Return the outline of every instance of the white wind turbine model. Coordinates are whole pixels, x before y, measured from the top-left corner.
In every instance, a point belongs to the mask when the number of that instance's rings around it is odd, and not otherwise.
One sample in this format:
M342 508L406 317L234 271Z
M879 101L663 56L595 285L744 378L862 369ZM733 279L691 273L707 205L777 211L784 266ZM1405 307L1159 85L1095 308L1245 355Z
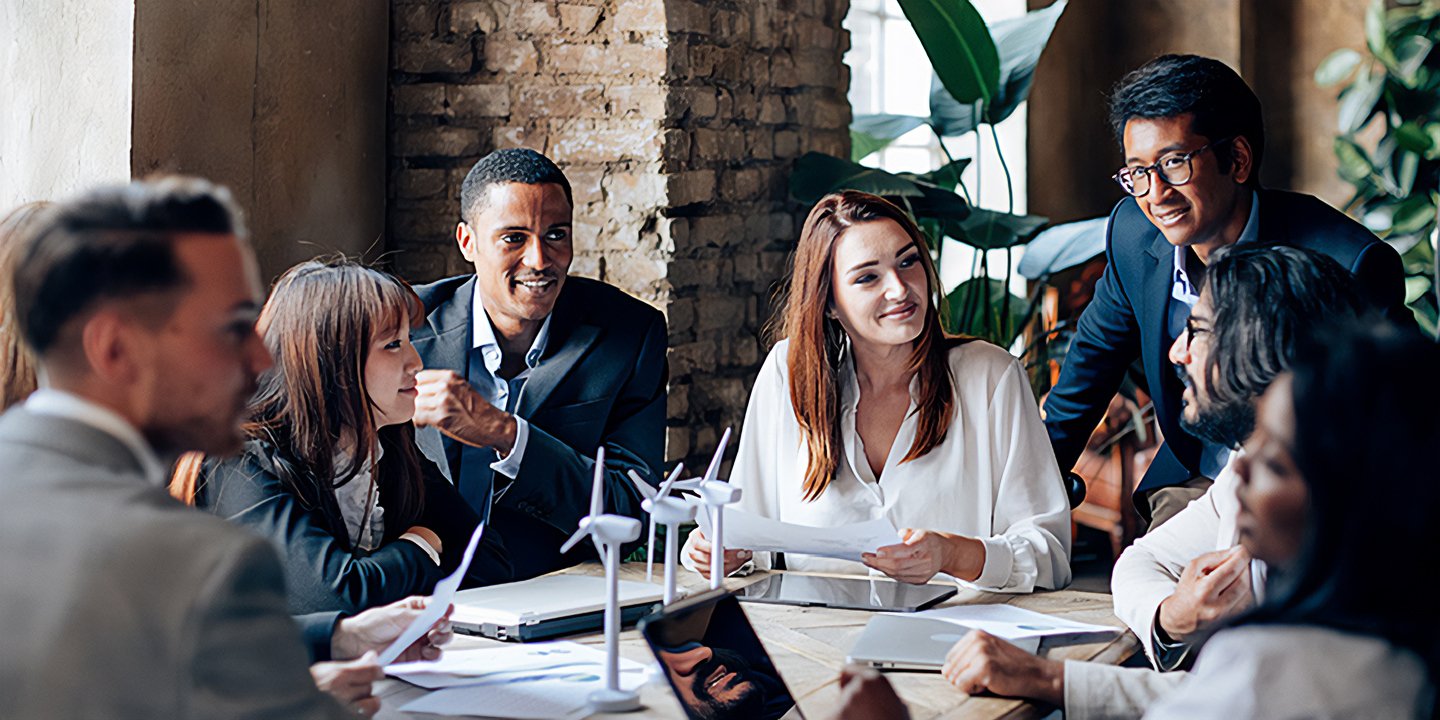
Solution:
M689 490L697 493L708 511L714 537L710 539L712 547L710 581L712 590L719 588L724 575L723 515L725 506L738 502L741 496L741 490L727 483L716 479L721 461L731 434L731 428L726 428L715 453L703 477L698 480L688 480L675 484L682 489Z
M633 469L628 472L630 477L645 499L641 505L650 515L647 548L647 582L653 577L653 560L656 523L664 524L666 528L666 547L664 553L664 605L669 606L675 600L675 578L678 547L676 541L679 524L695 519L697 507L683 498L670 496L670 492L683 469L683 464L678 464L658 490L645 483Z
M621 623L618 599L618 577L621 544L636 540L640 533L640 522L633 518L619 515L603 514L603 480L605 469L605 452L602 446L597 450L592 491L590 514L580 520L578 529L561 548L560 553L566 553L585 537L590 536L601 555L606 574L607 590L604 623L606 646L605 688L592 693L589 699L592 708L599 712L623 712L641 708L637 692L621 690L619 683L618 637Z

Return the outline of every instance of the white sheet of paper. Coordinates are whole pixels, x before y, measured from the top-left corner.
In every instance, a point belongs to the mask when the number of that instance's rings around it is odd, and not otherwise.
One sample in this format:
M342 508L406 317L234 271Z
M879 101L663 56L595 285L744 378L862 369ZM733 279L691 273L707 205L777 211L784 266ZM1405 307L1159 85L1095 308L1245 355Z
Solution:
M386 669L390 674L413 683L418 679L431 682L439 688L401 707L402 712L481 716L524 720L543 718L578 718L588 714L588 699L591 693L604 687L604 652L597 649L569 642L555 642L520 646L447 652L440 661L401 664ZM648 672L644 664L621 658L620 686L626 690L636 690L646 683ZM435 667L445 667L445 673L434 672Z
M915 613L896 613L898 617L939 620L972 629L979 629L996 636L1008 639L1035 638L1054 636L1120 632L1119 628L1077 622L1004 604L978 604L974 605L959 605L928 610Z
M426 608L379 656L377 660L381 667L391 664L404 650L421 637L443 616L445 611L451 604L454 596L470 565L484 529L484 523L480 522L473 532L459 565L452 574L438 582Z
M859 561L862 553L872 552L880 547L901 543L899 535L891 522L884 517L866 522L834 527L816 527L787 523L753 514L737 508L727 507L724 511L724 543L727 548L787 552ZM706 537L712 537L708 512L702 511L696 517Z
M498 682L503 683L520 675L536 677L547 675L566 676L579 672L603 675L606 655L603 650L567 641L510 646L447 650L439 660L395 664L386 668L387 674L424 688L431 689ZM623 687L629 676L643 680L646 665L620 657L621 682Z

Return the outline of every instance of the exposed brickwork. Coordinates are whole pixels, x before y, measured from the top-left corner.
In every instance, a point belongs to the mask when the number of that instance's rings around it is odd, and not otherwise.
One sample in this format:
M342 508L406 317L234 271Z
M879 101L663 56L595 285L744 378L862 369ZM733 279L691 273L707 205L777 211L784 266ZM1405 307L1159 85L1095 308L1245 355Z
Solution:
M606 280L662 308L669 318L671 380L667 455L695 464L712 451L725 424L739 426L754 376L767 349L761 337L775 283L782 273L805 209L787 200L787 179L793 159L810 150L848 154L848 73L841 59L848 40L840 27L849 0L492 0L484 2L392 0L391 163L388 248L398 271L419 282L466 269L451 240L463 174L478 157L498 147L534 147L561 163L575 188L577 255L571 272Z

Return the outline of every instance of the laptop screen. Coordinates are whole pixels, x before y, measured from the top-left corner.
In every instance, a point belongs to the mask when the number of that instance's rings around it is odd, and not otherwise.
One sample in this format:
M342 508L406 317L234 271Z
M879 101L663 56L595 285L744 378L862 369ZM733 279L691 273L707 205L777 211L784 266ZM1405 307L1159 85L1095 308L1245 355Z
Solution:
M773 720L802 717L794 700L735 597L729 593L717 592L704 595L675 605L642 621L640 629L660 664L666 677L690 720Z

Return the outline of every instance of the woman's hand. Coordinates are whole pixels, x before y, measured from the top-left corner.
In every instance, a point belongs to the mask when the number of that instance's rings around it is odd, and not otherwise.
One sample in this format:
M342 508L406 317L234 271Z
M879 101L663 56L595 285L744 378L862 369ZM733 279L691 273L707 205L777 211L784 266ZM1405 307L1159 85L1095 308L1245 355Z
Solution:
M384 674L379 665L374 650L357 659L345 662L324 662L313 664L310 668L312 678L319 689L333 697L355 713L368 716L373 715L380 709L380 699L373 696L373 683L382 678Z
M712 553L712 546L705 537L702 531L697 528L690 534L690 538L687 542L689 556L696 565L697 569L702 576L709 580L710 576ZM726 549L724 563L724 574L728 576L751 559L752 553L748 550L738 550Z
M429 597L413 596L381 607L373 608L339 621L332 635L331 649L332 657L338 660L352 659L368 652L377 652L387 647L417 618L422 614L430 601ZM450 618L454 608L452 604L430 629L402 652L395 662L435 660L441 656L441 647L452 639L453 633Z
M898 581L916 584L928 583L937 573L944 572L966 581L978 578L984 566L984 544L975 539L935 531L906 528L902 532L902 543L879 548L873 553L862 554L862 563Z

